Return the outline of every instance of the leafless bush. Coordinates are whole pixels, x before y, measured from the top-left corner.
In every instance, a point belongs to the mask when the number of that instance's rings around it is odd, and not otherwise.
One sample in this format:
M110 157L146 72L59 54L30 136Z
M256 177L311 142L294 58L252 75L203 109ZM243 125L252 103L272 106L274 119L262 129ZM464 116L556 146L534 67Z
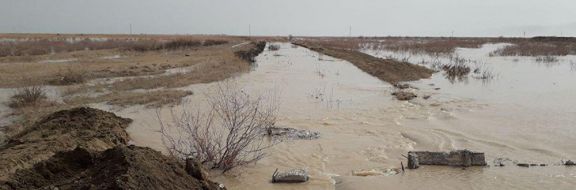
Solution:
M16 94L12 96L9 105L9 107L16 108L31 106L35 105L43 100L47 99L46 98L45 90L42 87L38 86L33 86L29 87L25 87L18 90Z
M254 162L260 159L264 156L264 150L271 146L264 141L263 136L263 132L268 128L273 126L276 121L277 106L262 96L257 97L253 97L233 86L229 84L221 84L218 88L216 94L207 99L211 109L193 113L185 111L180 115L176 115L173 111L171 112L172 120L171 124L164 123L158 114L161 125L161 131L163 138L163 142L172 155L181 158L194 158L213 169L219 169L225 172L235 167Z

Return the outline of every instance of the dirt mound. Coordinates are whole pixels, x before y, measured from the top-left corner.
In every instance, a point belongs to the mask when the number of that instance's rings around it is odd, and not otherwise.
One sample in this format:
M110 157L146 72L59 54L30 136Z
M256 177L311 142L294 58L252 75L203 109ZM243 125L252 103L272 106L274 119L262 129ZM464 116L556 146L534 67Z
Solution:
M182 163L170 158L166 157L157 151L147 148L132 146L119 146L102 152L93 153L83 148L78 148L71 151L61 152L48 160L36 164L33 168L25 170L20 170L15 174L4 184L4 188L13 189L122 189L197 189L214 190L219 189L218 184L202 179L198 179L188 175Z
M163 155L157 151L147 148L125 145L130 141L125 129L132 120L119 117L112 113L90 108L76 108L53 113L22 133L11 138L7 145L0 149L0 189L145 189L194 189L213 190L220 189L219 185L206 179L202 172L204 168L199 164L192 164L185 167L183 162Z
M304 43L297 43L297 45L301 46L326 55L345 60L350 62L365 72L382 80L394 84L399 82L419 80L425 78L430 78L434 72L434 71L425 67L405 62L402 62L390 59L381 59L355 50L351 50L332 47L322 46L318 44Z
M132 120L119 117L112 113L90 108L75 108L75 109L60 111L50 115L35 124L21 133L10 138L9 142L4 146L0 148L0 180L5 179L8 175L12 174L18 169L24 169L32 167L34 164L48 159L58 152L74 150L77 147L82 147L89 151L102 151L120 145L125 145L129 141L129 137L125 129Z

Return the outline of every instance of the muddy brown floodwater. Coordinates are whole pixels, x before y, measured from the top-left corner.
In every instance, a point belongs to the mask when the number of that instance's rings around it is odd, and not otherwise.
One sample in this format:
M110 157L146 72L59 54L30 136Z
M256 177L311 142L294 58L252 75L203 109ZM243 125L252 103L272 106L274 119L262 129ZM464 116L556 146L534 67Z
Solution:
M233 170L224 176L214 174L214 179L232 189L471 189L573 189L576 184L576 168L557 166L561 160L576 159L576 97L576 73L571 68L570 60L576 61L576 57L562 57L560 63L550 64L537 63L532 57L489 57L488 52L502 45L487 45L480 49L459 49L456 54L480 61L482 67L490 70L497 76L490 80L480 80L472 78L459 82L448 81L441 73L437 73L431 78L410 83L419 90L412 89L420 98L409 101L397 101L390 94L395 91L392 86L360 70L348 62L325 56L301 47L294 47L289 44L280 44L280 51L266 51L256 58L257 65L252 72L236 77L235 81L247 92L256 94L269 93L276 96L280 105L279 126L318 131L321 135L321 139L285 141L268 150L266 157L255 164ZM400 167L400 162L406 159L401 155L413 150L447 151L464 148L485 153L490 167L460 168L426 166L396 175L354 176L352 171L382 171ZM163 150L156 110L139 107L133 107L114 111L121 116L135 119L128 129L134 144ZM187 97L184 104L173 109L177 111L201 109L205 107L204 100L214 90L216 83L192 85L183 89L191 90L196 94ZM301 184L270 184L271 176L276 168L283 170L294 168L304 168L311 174L311 181ZM512 162L544 163L550 166L523 168L514 166ZM492 161L499 158L512 160L504 167L494 167ZM383 56L391 52L370 50L370 55ZM169 116L169 108L158 110L163 117ZM415 56L410 59L427 59L427 56ZM96 106L101 108L115 109L102 104ZM432 96L426 100L420 97Z

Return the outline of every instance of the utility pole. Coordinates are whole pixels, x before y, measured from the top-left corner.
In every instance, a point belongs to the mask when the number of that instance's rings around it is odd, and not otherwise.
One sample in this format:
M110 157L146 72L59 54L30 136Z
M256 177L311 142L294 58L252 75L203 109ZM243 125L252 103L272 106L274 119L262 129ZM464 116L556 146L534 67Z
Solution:
M251 37L251 25L250 23L248 27L249 31L248 30L249 33L249 37Z
M350 24L349 29L349 37L352 37L352 27Z
M133 33L132 26L132 24L129 25L130 31L130 35L134 34Z

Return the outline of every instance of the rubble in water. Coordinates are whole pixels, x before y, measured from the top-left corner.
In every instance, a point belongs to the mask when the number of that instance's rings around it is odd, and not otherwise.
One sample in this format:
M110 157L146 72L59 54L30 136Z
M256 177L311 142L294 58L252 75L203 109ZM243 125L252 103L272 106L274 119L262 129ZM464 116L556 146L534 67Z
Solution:
M275 183L302 183L308 181L309 179L308 173L305 170L301 169L294 169L289 171L283 172L278 172L278 170L275 171L272 176L272 182Z
M487 166L485 159L484 153L480 153L474 152L467 150L459 150L455 151L452 151L448 153L444 152L415 151L408 152L408 169L417 169L421 165L434 165L457 166L465 167L476 166Z
M275 137L283 137L293 139L311 140L320 138L320 136L319 132L314 132L307 130L302 130L291 128L274 127L270 127L266 129L266 133L268 136Z

